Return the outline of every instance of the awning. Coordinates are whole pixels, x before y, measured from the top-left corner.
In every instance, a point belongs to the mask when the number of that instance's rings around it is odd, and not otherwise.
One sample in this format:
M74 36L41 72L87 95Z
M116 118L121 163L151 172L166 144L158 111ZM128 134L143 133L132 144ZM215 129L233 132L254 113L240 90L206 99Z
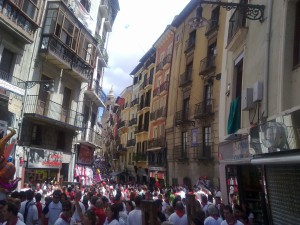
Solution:
M116 176L122 173L121 171L116 171L109 174L112 176Z
M251 164L257 165L260 164L285 164L300 163L300 156L298 155L292 155L290 156L279 156L273 157L259 158L255 158L251 160Z

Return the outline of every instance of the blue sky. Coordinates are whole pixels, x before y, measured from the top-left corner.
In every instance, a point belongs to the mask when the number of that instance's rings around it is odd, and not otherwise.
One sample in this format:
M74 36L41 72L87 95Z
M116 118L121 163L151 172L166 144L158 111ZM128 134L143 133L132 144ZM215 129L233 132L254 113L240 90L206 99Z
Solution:
M109 62L104 74L103 89L107 95L112 86L116 97L128 86L132 84L132 78L128 75L138 64L139 61L150 48L165 29L167 25L171 23L174 17L180 13L190 0L119 0L120 10L117 16L111 33L109 34L108 45Z

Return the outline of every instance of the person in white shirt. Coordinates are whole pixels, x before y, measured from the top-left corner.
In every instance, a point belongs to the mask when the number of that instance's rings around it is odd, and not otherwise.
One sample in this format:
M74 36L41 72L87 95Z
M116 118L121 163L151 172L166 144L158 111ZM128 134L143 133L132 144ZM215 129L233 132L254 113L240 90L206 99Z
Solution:
M55 190L53 193L53 198L51 203L49 204L48 209L49 210L47 214L46 213L46 218L48 218L48 225L54 225L56 221L59 217L61 212L62 212L62 205L60 201L60 190Z
M117 204L113 204L111 205L106 209L106 213L107 217L105 223L104 221L104 225L121 225L121 223L119 221L119 209Z
M140 207L141 206L142 196L138 195L139 196L136 196L134 200L135 204L135 209L130 212L129 213L127 219L127 225L142 225L142 211Z
M72 214L72 203L68 200L67 200L62 203L62 212L59 217L56 221L54 225L66 225L75 224L76 222L75 220L71 218Z
M75 209L73 214L72 217L76 222L77 223L81 223L82 221L82 217L86 210L84 205L81 201L80 203L81 196L82 198L82 194L79 190L77 193L76 191L74 202L75 200Z
M25 223L20 220L17 215L18 215L18 206L12 202L9 201L4 207L3 210L3 215L5 222L4 221L3 225L11 224L20 225L25 225Z
M220 225L223 220L219 217L219 212L218 208L214 205L209 205L207 211L209 216L204 220L204 225Z
M238 220L236 220L233 214L233 210L231 206L228 205L224 206L223 211L223 212L225 219L226 220L222 221L221 225L243 225L243 223Z
M34 201L33 202L34 193L31 189L29 190L27 190L26 193L27 200L22 202L21 204L20 211L23 215L24 219L24 223L27 225L34 225L38 224L38 211Z
M176 225L188 225L188 221L187 214L185 212L185 208L182 202L181 201L177 201L175 207L175 212L170 215L168 219L168 221L175 223L173 224Z

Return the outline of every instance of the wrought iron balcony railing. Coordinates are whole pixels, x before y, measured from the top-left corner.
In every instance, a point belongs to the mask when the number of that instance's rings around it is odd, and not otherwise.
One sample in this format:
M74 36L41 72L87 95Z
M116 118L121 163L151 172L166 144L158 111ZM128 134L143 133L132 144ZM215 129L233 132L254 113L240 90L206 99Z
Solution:
M45 117L48 118L65 123L78 128L82 128L83 124L83 114L68 108L66 108L60 104L57 103L50 100L44 101L40 100L38 95L28 95L26 99L26 104L24 107L24 115L29 114L37 114Z
M175 124L178 125L183 124L189 121L189 109L185 109L183 112L183 110L176 112L175 117Z
M94 94L97 98L101 100L103 104L106 100L106 95L103 90L98 81L97 80L93 80L89 85L88 90L89 91Z
M12 76L12 75L1 70L0 71L0 79L1 79L8 82L9 83L20 88L25 89L25 85L24 81L16 77Z
M136 161L147 161L147 153L135 153L133 156L133 160Z
M138 104L139 100L137 97L135 100L134 98L133 102L132 100L130 106L133 107L133 106Z
M122 120L124 121L119 121L118 124L118 129L128 127L128 122L129 124L128 120Z
M183 87L187 85L192 83L192 71L190 70L188 70L186 71L180 75L180 80L179 87Z
M174 160L178 160L182 161L187 160L189 159L188 150L188 146L186 145L182 146L184 145L176 145L178 146L174 146L173 157Z
M161 137L163 138L154 138L149 140L148 143L148 149L157 148L159 147L164 148L166 145L165 137Z
M160 87L158 87L154 89L153 92L153 97L155 97L159 95L160 93Z
M191 157L194 159L199 159L197 160L206 159L212 159L213 143L214 142L208 142L204 143L198 143L198 144L191 147Z
M193 37L194 38L190 38L186 41L185 46L185 53L189 52L190 51L195 48L195 38Z
M200 61L200 69L199 74L202 75L206 75L214 70L215 70L216 66L216 61L215 63L216 56L214 55L206 57Z
M132 118L129 122L129 126L132 126L137 124L137 118Z
M127 151L127 149L123 144L119 144L118 146L117 144L117 151L119 152L121 152L124 151L122 152Z
M237 8L231 17L229 21L228 36L228 40L227 44L229 44L233 38L240 28L245 27L246 21L246 15L243 10Z
M169 54L168 55L164 57L163 62L163 66L164 66L169 63L171 63L172 56L173 55Z
M90 128L85 128L82 133L81 138L84 141L86 141L93 144L93 145L100 146L101 146L102 142L102 138L100 134L100 133L97 132Z
M166 150L164 149L161 149L153 151L148 151L148 165L152 167L163 167L167 165L166 154Z
M197 119L198 119L209 116L214 114L214 106L215 100L213 99L208 99L205 101L201 102L197 104L196 103L194 118Z
M136 140L135 139L131 139L127 141L127 147L130 147L135 146L136 142Z
M169 86L169 82L167 81L166 81L162 83L160 87L160 93L162 93L166 91L168 91Z
M81 79L87 81L89 80L93 70L93 67L82 59L81 57L72 51L60 40L56 38L53 37L55 36L44 35L42 38L42 43L41 48L40 50L41 54L49 53L55 56L56 59L60 59L57 61L62 62L66 68L69 68L76 73L80 75Z

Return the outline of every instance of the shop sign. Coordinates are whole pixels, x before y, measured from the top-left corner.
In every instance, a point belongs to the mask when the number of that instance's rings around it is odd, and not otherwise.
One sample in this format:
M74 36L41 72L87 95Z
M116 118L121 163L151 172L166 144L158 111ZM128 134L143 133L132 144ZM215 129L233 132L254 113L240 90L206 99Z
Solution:
M80 144L79 150L78 153L77 163L79 164L88 165L92 165L94 160L94 148L91 147L86 145Z
M165 179L164 173L160 172L156 172L158 171L154 172L150 172L150 177L155 178L161 179Z
M35 148L31 148L29 149L28 158L28 168L52 168L56 169L61 168L62 164L62 157L63 153L62 152L49 150Z

